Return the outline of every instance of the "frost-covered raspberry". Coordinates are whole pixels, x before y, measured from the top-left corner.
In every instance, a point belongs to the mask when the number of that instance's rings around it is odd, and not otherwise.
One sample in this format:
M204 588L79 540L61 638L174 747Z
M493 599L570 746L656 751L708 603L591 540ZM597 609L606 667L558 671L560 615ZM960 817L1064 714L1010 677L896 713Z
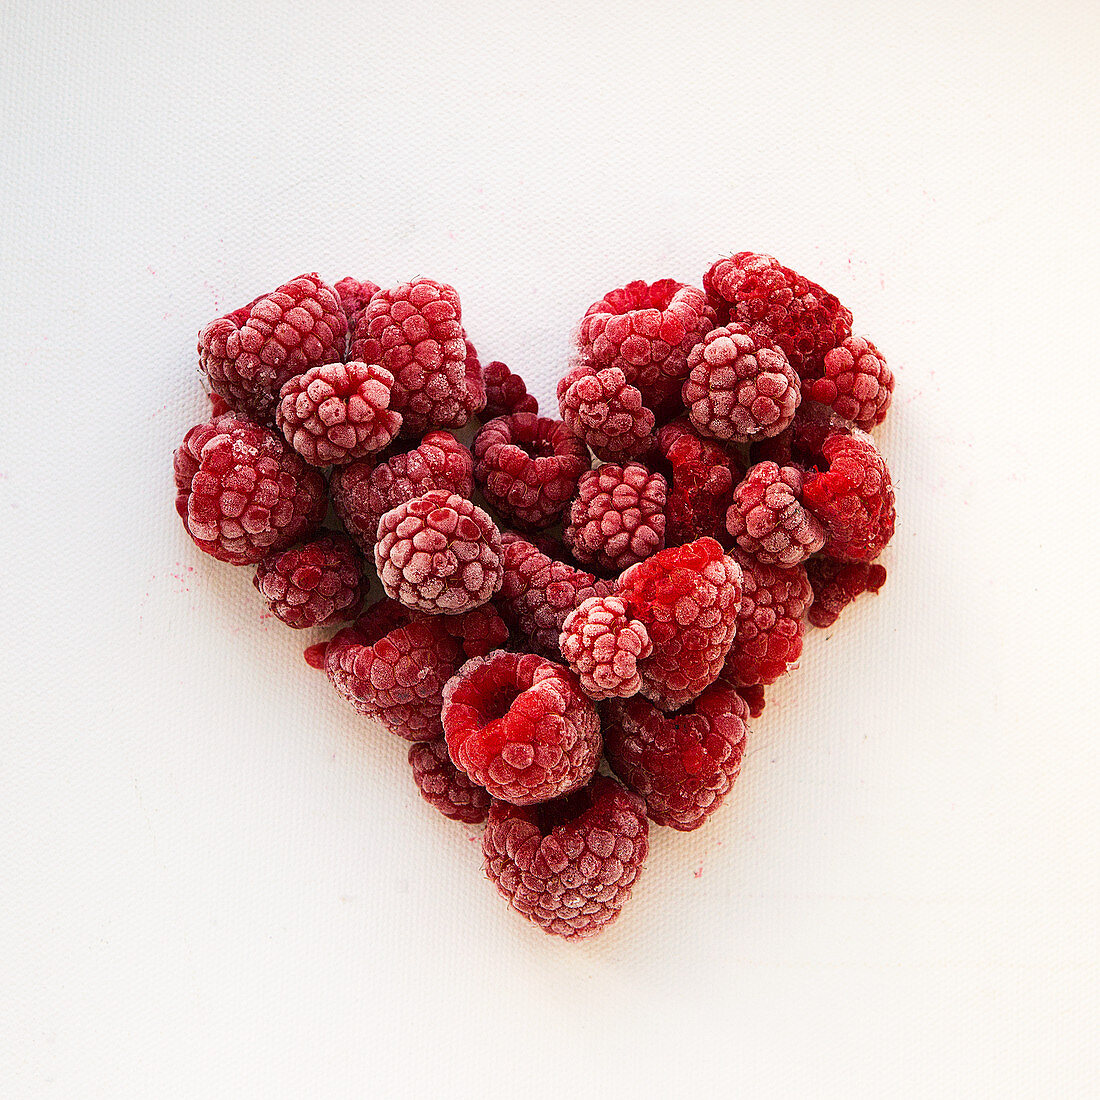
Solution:
M806 615L811 625L824 628L832 625L846 606L866 591L876 595L885 582L887 574L882 564L859 562L842 562L820 555L811 559L807 564L807 572L814 595L813 603Z
M570 433L562 422L539 417L531 413L519 413L511 416L494 418L481 428L474 440L474 476L489 505L515 526L532 529L548 527L560 517L574 493L581 473L589 468L590 460L585 446Z
M351 540L340 534L330 532L299 547L269 554L259 562L254 578L254 585L268 603L275 616L292 628L305 628L354 618L359 610L364 589L361 556Z
M402 416L389 408L394 377L382 367L358 362L322 364L283 383L276 412L277 425L294 448L312 466L343 464L381 450L391 442L401 426Z
M608 705L605 723L605 751L611 767L623 782L645 800L648 816L655 822L684 832L698 828L723 802L740 772L747 728L748 706L732 686L719 680L682 711L666 717L645 699L615 700Z
M653 654L639 664L642 680L641 693L666 712L677 710L701 694L718 677L736 632L742 589L742 571L737 562L724 554L721 546L713 539L703 538L686 545L665 550L630 568L620 578L615 594L623 600L631 616L643 622L653 644Z
M883 357L869 340L859 337L849 337L839 346L829 351L824 357L823 374L806 383L807 396L829 407L840 416L854 423L857 428L868 431L885 419L891 400L895 384L894 376Z
M189 535L201 549L218 559L235 565L255 564L269 552L285 549L320 523L326 508L325 482L319 472L309 468L279 435L254 423L225 414L190 429L174 456L174 475L177 489L176 508Z
M733 555L743 571L743 592L737 619L737 630L723 673L737 686L772 683L796 663L801 653L804 633L803 616L814 599L805 567L783 568L762 564L751 556L735 550Z
M571 370L558 382L557 395L562 418L569 430L591 448L598 458L605 461L620 461L626 458L639 458L648 453L654 445L655 417L654 412L644 406L641 391L627 382L625 373L619 367L609 367L598 370L590 365L581 365Z
M790 425L801 399L799 378L780 349L759 342L742 324L732 324L712 331L691 352L688 360L689 376L682 389L682 397L692 423L702 435L738 443L776 435Z
M758 684L736 687L737 692L746 703L750 718L757 718L762 714L765 707L765 698L764 685Z
M737 459L714 441L701 438L683 418L663 426L657 437L657 451L667 465L670 487L666 509L666 543L672 547L702 536L717 538L725 533L725 518L736 485L741 479L744 470Z
M486 820L492 799L485 789L473 783L451 760L444 739L419 743L411 745L408 756L413 772L413 778L423 798L448 818L475 825Z
M386 594L404 605L431 614L457 614L485 604L500 587L503 574L500 533L487 513L464 497L441 490L433 490L387 511L380 519L374 553L378 574Z
M487 397L484 409L484 419L490 419L501 416L508 416L520 412L538 414L538 400L527 389L523 379L509 369L505 362L493 361L483 367L483 376Z
M605 464L582 475L569 514L569 522L564 533L565 541L577 562L596 564L611 572L618 573L664 548L667 483L660 474L652 473L639 463L623 465Z
M848 435L852 430L852 425L828 408L812 401L806 401L801 404L790 426L777 436L753 442L750 451L752 462L772 461L781 466L795 466L806 471L823 463L822 444L832 434Z
M199 361L213 388L237 413L260 422L271 422L282 383L314 366L344 360L347 321L338 293L315 273L298 277L244 307L208 323L198 335Z
M734 492L733 502L727 512L726 527L739 547L762 563L790 567L803 562L823 546L825 538L824 529L818 520L803 507L800 500L803 480L802 470L791 466L780 467L775 462L760 462L750 468Z
M467 661L444 687L442 721L452 761L474 781L494 796L517 805L529 805L565 795L588 782L596 769L601 749L599 717L593 705L581 692L576 676L569 670L536 655L502 651Z
M432 490L443 489L469 498L473 489L473 459L468 449L446 431L427 433L416 448L389 456L381 461L363 459L333 471L330 487L335 511L352 537L367 555L372 556L379 522L383 514L396 506Z
M642 800L609 777L597 777L590 785L566 798L524 809L496 800L491 807L483 841L486 874L515 911L542 927L545 932L571 939L589 939L617 918L632 889L648 853L648 825Z
M585 600L568 615L563 624L560 640L561 652L569 666L579 677L582 689L593 701L615 697L627 698L636 694L641 688L641 679L636 663L652 654L652 644L644 624L630 616L623 601L615 596L594 596Z
M348 275L333 285L338 295L344 310L347 321L349 347L353 340L356 326L370 300L381 288L375 283L369 280L360 280Z
M650 284L638 280L611 292L587 310L577 335L581 361L591 363L595 368L615 367L622 370L628 382L639 389L647 406L657 412L677 402L681 384L687 373L687 356L695 344L714 326L715 315L702 290L668 279Z

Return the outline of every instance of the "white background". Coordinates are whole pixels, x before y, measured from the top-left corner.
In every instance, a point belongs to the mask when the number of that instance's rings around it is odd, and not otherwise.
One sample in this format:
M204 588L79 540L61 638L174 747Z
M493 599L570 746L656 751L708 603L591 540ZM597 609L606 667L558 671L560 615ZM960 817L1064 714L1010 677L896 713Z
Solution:
M406 1096L1084 1096L1097 1090L1096 574L1097 13L1091 2L895 3L189 3L5 3L2 8L0 529L4 632L0 702L0 1092L6 1097ZM358 721L300 655L306 639L263 614L249 576L200 555L174 515L169 456L204 408L193 343L199 325L306 270L392 282L424 273L456 284L481 357L506 359L549 404L573 325L591 301L633 277L698 280L712 259L739 248L769 251L839 294L897 371L896 402L879 439L895 473L899 519L886 588L808 639L801 669L772 691L729 805L696 834L654 830L652 857L619 924L592 944L558 943L512 914L481 875L476 832L440 818L415 793L400 741Z

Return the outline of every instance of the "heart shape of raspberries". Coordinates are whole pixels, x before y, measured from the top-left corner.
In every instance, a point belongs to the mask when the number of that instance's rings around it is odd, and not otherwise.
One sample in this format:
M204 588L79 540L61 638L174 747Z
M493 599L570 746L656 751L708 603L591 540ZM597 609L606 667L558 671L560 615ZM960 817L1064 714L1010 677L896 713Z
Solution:
M356 713L408 741L412 777L426 802L454 821L481 824L485 872L514 910L550 933L574 940L592 937L617 918L646 861L650 823L686 832L700 827L729 797L741 769L751 720L764 711L764 689L797 665L806 625L830 627L851 600L882 588L887 572L877 560L895 530L894 492L887 464L868 431L884 421L895 378L874 343L851 334L851 313L821 287L766 255L743 252L715 261L695 287L670 279L630 282L596 300L579 321L573 355L556 388L561 420L543 415L520 375L498 360L483 366L464 328L459 294L450 285L422 278L388 288L349 276L330 286L314 273L300 276L200 329L197 352L214 404L208 420L189 429L173 459L177 509L194 544L222 563L254 566L253 584L275 616L290 628L339 627L304 651ZM385 595L363 603L376 583Z

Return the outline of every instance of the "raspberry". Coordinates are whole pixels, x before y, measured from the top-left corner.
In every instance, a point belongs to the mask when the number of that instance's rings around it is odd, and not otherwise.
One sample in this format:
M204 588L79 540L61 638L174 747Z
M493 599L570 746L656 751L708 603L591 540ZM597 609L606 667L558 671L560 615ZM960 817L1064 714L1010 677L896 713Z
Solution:
M754 441L750 451L753 462L772 461L781 466L796 466L805 471L823 462L822 446L826 438L835 433L846 435L851 433L851 424L824 406L808 401L801 404L789 428L772 438Z
M374 555L379 578L387 595L408 607L434 614L458 614L486 603L501 586L502 574L500 533L487 513L464 497L441 490L432 490L384 513L379 523Z
M174 475L177 489L176 508L190 536L200 548L221 561L236 565L256 564L270 551L283 550L318 525L326 510L325 483L320 473L309 468L278 434L248 421L224 415L190 429L174 456Z
M276 413L277 424L294 449L313 466L343 464L381 450L391 442L401 426L402 416L389 408L394 377L380 366L356 362L319 365L287 381L282 387Z
M444 489L468 498L473 490L473 460L469 450L447 432L437 431L426 434L417 447L407 452L394 454L380 462L364 459L333 471L330 486L335 511L351 536L366 553L372 556L379 522L383 514L394 507L434 489Z
M618 573L664 548L667 483L660 474L650 473L643 465L633 463L623 466L606 464L581 475L564 538L577 562L597 564L609 571Z
M483 375L487 396L484 412L485 420L501 416L507 416L520 412L538 414L538 401L533 395L528 393L523 379L509 369L507 365L499 361L492 361L483 367Z
M593 700L635 695L640 689L641 680L637 667L637 661L650 656L653 648L644 624L630 617L622 600L613 596L594 596L585 600L568 615L563 624L560 640L561 652L572 670L578 675L583 690Z
M571 432L586 443L601 460L610 461L642 457L653 448L655 425L655 414L643 405L641 392L635 386L628 384L624 372L615 366L598 370L583 364L568 372L559 382L557 389L559 406L563 421Z
M492 804L483 838L486 874L516 911L542 927L545 932L575 939L591 938L618 917L648 854L648 825L642 800L611 778L601 776L569 798L524 809L497 800Z
M893 535L895 523L894 493L888 468L870 436L857 430L852 436L834 432L826 438L821 450L828 467L823 472L811 471L803 482L803 504L823 523L826 533L824 552L829 556L845 561L870 561L877 557Z
M562 422L539 417L531 413L519 413L508 417L496 417L481 428L474 440L474 476L489 504L516 526L536 529L549 526L558 519L573 495L581 473L589 468L590 460L584 445L571 434Z
M282 383L316 365L342 361L345 353L347 321L337 292L314 273L297 277L274 292L257 298L251 304L208 323L198 334L199 359L215 393L223 397L236 412L261 422L271 421Z
M677 710L701 694L717 678L735 635L742 588L742 568L726 554L714 539L703 538L686 545L665 550L632 567L621 576L615 594L623 600L631 616L645 624L654 647L652 655L639 664L642 680L641 693L666 712Z
M715 262L704 277L703 284L708 300L717 311L718 323L739 322L784 352L792 367L804 378L816 372L827 352L844 342L851 334L852 314L833 296L818 285L779 263L773 256L749 252L742 252Z
M445 741L441 739L435 741L419 742L410 746L408 758L413 771L414 780L423 798L447 817L470 824L485 822L492 799L486 790L471 782L465 774L455 767L449 756Z
M827 406L862 430L869 431L884 420L890 404L895 384L894 376L883 357L868 339L850 336L841 345L830 350L824 357L823 376L807 382L807 396Z
M657 449L668 465L671 487L666 507L666 544L676 545L701 536L717 538L724 534L726 513L736 484L741 480L743 469L734 457L713 441L701 439L683 419L667 424L657 435Z
M562 796L586 784L596 769L601 749L600 724L594 705L581 694L578 680L570 671L539 656L502 651L468 660L448 682L443 691L442 721L451 758L457 766L492 795L518 805L529 805Z
M760 683L748 686L736 686L737 692L746 703L750 718L757 718L762 714L765 706L765 699L764 686Z
M817 555L807 565L808 578L814 592L814 601L807 614L807 618L811 625L824 628L832 625L846 606L864 592L877 593L886 581L886 570L882 565L860 562L848 563Z
M800 381L781 350L757 341L743 325L732 324L712 331L690 353L688 363L690 374L682 389L682 397L692 423L702 435L733 442L745 442L778 434L790 424L801 399Z
M349 348L355 337L355 327L374 294L381 289L378 285L368 280L358 280L349 276L333 284L344 310L347 321Z
M503 646L508 639L509 633L507 626L496 609L488 603L462 614L438 617L443 629L461 643L466 657L483 656L490 652Z
M351 540L337 533L327 533L322 537L290 550L269 554L258 563L253 583L279 619L293 628L305 628L354 618L358 612L364 589L361 557Z
M798 661L802 649L804 629L802 619L813 598L805 567L785 568L762 564L751 556L735 550L733 555L743 571L743 595L738 613L736 634L723 672L736 686L766 685L774 682Z
M727 513L726 526L740 548L762 563L790 567L803 562L823 546L825 538L824 529L818 520L805 509L800 501L803 479L802 470L792 466L779 467L775 462L761 462L751 467L734 492L734 499Z
M664 716L649 702L641 698L612 701L607 708L605 749L610 766L628 787L644 799L648 816L656 823L682 831L696 830L722 804L739 774L745 743L748 706L733 687L721 681L708 688L692 705L674 715Z
M702 290L665 278L651 285L639 280L611 292L590 307L581 323L578 340L582 360L597 368L614 367L622 370L627 382L639 389L647 405L656 411L663 411L670 403L675 406L682 380L687 375L687 354L714 325L715 315Z
M476 416L483 420L489 418L482 416L487 402L487 390L482 365L473 344L466 337L465 342L466 352L465 373L467 396L466 405L470 416Z

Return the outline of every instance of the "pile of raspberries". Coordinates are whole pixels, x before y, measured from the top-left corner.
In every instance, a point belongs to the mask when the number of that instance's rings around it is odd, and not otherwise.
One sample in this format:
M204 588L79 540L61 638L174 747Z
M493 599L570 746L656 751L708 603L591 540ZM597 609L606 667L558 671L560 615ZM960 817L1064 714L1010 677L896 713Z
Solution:
M499 360L483 364L467 334L455 288L423 277L388 289L349 277L331 285L305 274L201 328L197 351L213 404L210 419L189 429L174 457L177 511L194 543L221 562L254 568L254 584L273 615L294 629L348 623L305 654L356 712L407 740L413 778L425 800L452 820L484 825L484 870L514 909L554 935L591 938L616 918L646 860L650 824L695 830L725 801L741 769L749 718L761 715L766 687L797 665L806 623L827 628L857 595L880 590L887 574L877 560L894 532L895 508L890 473L870 433L888 414L895 378L875 345L851 332L852 314L823 288L766 255L744 252L715 261L697 287L670 280L628 283L589 306L575 334L575 354L557 385L559 419L543 415L522 379Z

